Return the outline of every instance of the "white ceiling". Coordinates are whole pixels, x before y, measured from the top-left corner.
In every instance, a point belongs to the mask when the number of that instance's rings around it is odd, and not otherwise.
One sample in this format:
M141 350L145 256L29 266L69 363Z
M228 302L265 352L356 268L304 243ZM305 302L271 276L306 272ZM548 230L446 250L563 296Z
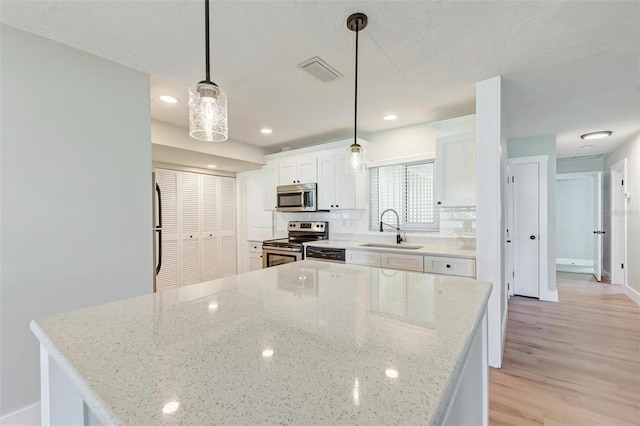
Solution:
M486 2L394 1L358 2L330 1L214 1L212 8L212 79L229 93L230 138L274 150L280 146L351 135L353 122L353 65L354 33L346 29L345 18L354 11L367 13L370 25L360 34L360 130L365 133L474 113L475 82L501 74L509 138L557 134L559 156L590 155L608 151L640 129L640 2L580 1ZM1 1L1 21L151 74L152 117L182 126L187 126L187 87L204 78L203 1ZM297 69L296 64L318 55L345 76L326 84ZM583 150L579 134L603 129L614 130L614 136ZM182 100L178 105L166 105L157 99L162 94L173 94ZM383 122L382 117L390 112L400 116L396 122ZM265 125L273 129L273 134L265 137L258 130Z

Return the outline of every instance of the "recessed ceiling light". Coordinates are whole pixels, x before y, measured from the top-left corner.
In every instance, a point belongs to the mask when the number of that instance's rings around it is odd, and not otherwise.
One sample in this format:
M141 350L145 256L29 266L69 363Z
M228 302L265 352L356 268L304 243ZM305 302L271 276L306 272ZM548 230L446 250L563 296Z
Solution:
M268 128L264 128L260 130L261 133L267 135L272 134L273 130Z
M208 309L212 311L218 309L218 305L217 302L210 302L208 306Z
M172 96L167 95L163 95L159 97L161 100L167 103L174 104L179 102L180 101L176 98Z
M580 146L581 149L585 149L592 148L595 146L593 145L584 145Z
M209 164L208 163L207 168L213 169L217 168L217 165L213 164Z
M397 119L397 115L390 114L383 117L384 120L389 121L395 120Z
M263 350L262 355L265 358L269 358L273 356L274 354L274 350L270 348L266 348L268 349Z
M585 140L598 139L607 137L611 135L613 131L598 131L596 132L592 132L581 135L581 139Z

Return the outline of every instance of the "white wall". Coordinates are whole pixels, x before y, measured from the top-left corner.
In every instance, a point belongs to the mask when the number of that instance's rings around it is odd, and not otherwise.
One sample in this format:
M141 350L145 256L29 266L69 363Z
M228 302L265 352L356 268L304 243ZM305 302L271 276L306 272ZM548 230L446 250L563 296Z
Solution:
M539 136L512 140L508 140L508 154L509 158L515 158L546 155L548 159L547 195L548 199L547 214L548 231L547 242L548 264L547 288L549 292L556 293L556 172L557 163L556 160L556 143L555 136Z
M1 229L2 268L1 273L1 416L39 401L39 345L29 329L29 320L57 313L152 292L151 165L149 79L146 75L81 51L2 25L1 78Z
M626 191L630 194L630 198L627 202L627 262L625 266L627 270L627 286L636 292L640 293L640 248L640 133L605 157L604 166L604 194L603 201L605 214L604 219L604 227L606 232L604 236L603 245L604 260L603 266L606 271L611 271L611 226L610 215L611 209L610 186L610 166L624 158L627 159L626 174L627 172Z
M568 259L589 262L594 262L594 210L595 206L594 193L594 177L584 177L582 178L558 179L556 185L556 253L557 259Z
M504 276L505 252L504 248L506 207L505 199L506 189L505 185L507 144L503 128L504 124L502 105L502 90L501 77L497 76L480 82L476 84L476 155L477 167L476 186L477 190L476 203L477 234L476 239L476 276L478 280L491 282L493 287L488 306L489 364L494 367L501 367L504 344L504 334L506 323L506 300L507 294Z
M557 158L557 174L570 173L576 173L596 171L603 171L604 160L604 156L599 158L583 158L571 159Z

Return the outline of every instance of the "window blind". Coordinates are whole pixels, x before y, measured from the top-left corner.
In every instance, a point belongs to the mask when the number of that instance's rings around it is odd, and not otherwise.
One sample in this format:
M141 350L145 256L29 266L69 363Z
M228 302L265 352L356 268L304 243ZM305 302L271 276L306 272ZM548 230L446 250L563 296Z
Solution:
M405 230L438 230L437 213L434 200L434 163L432 161L410 164L404 164L376 167L369 169L370 183L370 230L379 230L380 214L388 208L396 210L400 218L400 227ZM395 214L386 213L383 221L395 226Z

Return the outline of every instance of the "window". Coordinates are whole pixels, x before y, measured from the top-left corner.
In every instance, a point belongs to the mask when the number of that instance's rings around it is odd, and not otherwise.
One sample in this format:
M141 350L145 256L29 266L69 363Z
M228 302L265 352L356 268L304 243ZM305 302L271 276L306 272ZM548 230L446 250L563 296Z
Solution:
M370 184L370 230L379 230L380 214L390 208L396 210L399 216L401 230L422 230L437 231L438 227L437 216L434 199L434 161L424 161L419 163L403 164L369 168ZM384 222L395 226L395 214L387 213L384 218Z

